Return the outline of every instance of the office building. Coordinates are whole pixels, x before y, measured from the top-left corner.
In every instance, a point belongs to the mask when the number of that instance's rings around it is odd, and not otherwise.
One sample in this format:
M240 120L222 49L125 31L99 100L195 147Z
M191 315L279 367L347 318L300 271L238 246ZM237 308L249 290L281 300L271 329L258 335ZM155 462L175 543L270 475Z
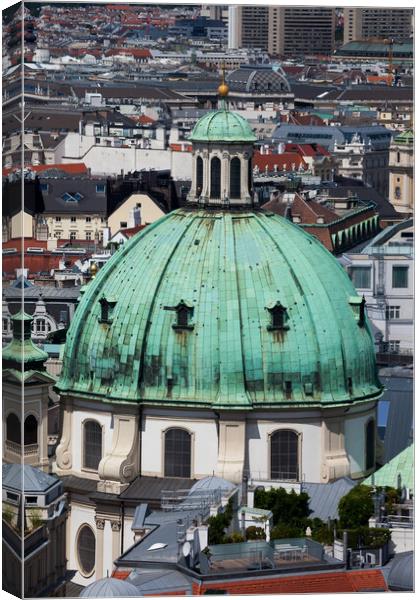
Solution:
M276 56L289 56L302 55L310 53L330 54L333 50L335 23L335 12L333 8L323 7L309 7L247 6L231 6L229 10L229 48L235 48L250 47L268 50L269 54Z
M413 10L406 8L390 8L392 9L377 7L370 8L352 7L344 8L344 43L359 40L365 40L373 38L390 38L400 41L412 37L413 31Z
M268 51L269 27L269 6L229 6L229 13L228 32L229 48L257 48Z
M269 24L268 35L268 53L275 56L297 56L311 54L331 54L334 46L335 20L335 8L310 6L304 7L288 7L270 6L268 20Z

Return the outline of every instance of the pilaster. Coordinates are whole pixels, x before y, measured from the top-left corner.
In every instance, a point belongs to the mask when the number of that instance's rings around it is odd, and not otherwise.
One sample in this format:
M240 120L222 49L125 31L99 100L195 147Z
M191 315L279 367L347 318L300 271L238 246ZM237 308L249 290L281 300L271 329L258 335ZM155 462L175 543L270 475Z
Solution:
M96 528L96 549L95 566L95 570L96 580L103 579L103 565L104 543L104 535L105 519L101 518L95 518Z
M118 520L111 520L112 540L112 561L116 560L121 554L120 549L121 525L121 522Z

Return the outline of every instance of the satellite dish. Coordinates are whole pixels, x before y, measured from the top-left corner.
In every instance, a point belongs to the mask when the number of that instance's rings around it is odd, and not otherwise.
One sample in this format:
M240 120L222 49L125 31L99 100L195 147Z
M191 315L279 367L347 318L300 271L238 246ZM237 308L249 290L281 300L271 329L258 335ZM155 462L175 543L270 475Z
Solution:
M190 555L191 549L191 545L189 541L186 541L183 545L182 550L183 556L186 557Z

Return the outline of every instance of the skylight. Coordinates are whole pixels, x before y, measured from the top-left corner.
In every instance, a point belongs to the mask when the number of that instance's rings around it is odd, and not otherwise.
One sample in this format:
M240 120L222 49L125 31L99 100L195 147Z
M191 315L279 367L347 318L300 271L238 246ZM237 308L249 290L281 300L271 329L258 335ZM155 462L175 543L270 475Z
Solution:
M165 543L156 543L149 547L147 551L152 551L162 549L166 547L168 545Z

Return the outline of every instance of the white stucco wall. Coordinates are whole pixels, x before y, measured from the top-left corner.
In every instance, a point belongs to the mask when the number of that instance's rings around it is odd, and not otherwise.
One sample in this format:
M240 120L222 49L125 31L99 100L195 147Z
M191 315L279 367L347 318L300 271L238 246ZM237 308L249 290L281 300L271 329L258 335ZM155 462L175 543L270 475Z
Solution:
M131 529L131 526L133 522L133 518L131 517L125 516L124 523L124 534L123 551L125 552L135 543L134 540L134 533Z
M163 448L164 431L171 427L178 427L186 429L193 435L192 446L192 471L191 476L198 478L212 474L216 470L218 450L218 440L216 424L214 415L207 419L184 413L180 416L170 415L166 417L161 414L153 413L144 415L144 424L141 436L141 467L143 475L163 476L164 461Z
M113 568L112 551L112 534L111 523L109 520L105 520L104 530L103 533L104 537L103 552L103 570L102 577L106 577L108 572L109 577L112 573Z
M351 475L355 477L362 476L365 469L366 456L365 443L365 428L368 421L372 418L376 418L376 412L374 408L370 413L357 416L346 418L344 431L345 435L345 446L350 462L350 469Z
M93 175L97 174L116 175L142 169L148 170L152 169L159 170L170 169L172 176L176 179L187 179L191 178L192 162L192 156L190 152L174 152L170 149L156 149L108 147L104 145L95 145L95 137L77 134L73 132L68 134L65 139L65 143L57 151L57 160L64 162L84 162Z
M414 529L392 528L391 531L391 549L396 555L403 552L414 551Z
M302 422L302 416L298 423L292 418L294 414L283 414L280 421L279 415L273 415L271 420L261 419L247 423L247 438L249 461L251 476L255 481L270 480L270 452L269 435L280 429L291 429L300 434L300 444L301 478L308 482L320 482L321 448L321 423L319 419L312 422Z
M89 525L92 529L96 537L96 527L94 515L95 515L94 507L90 507L85 505L79 504L73 501L71 505L71 511L69 516L70 522L70 534L67 540L67 556L68 562L67 566L68 570L77 570L75 577L71 580L75 583L86 586L96 580L96 575L95 571L89 578L84 576L79 569L79 565L77 555L77 539L79 530L83 524Z
M86 472L82 467L82 444L83 440L82 423L87 419L96 421L101 425L103 434L103 455L111 450L113 431L113 423L111 413L103 413L98 411L80 410L73 410L72 417L72 469L78 476L85 476L90 474L90 471Z
M171 152L171 175L174 179L189 180L191 179L192 167L192 152Z

